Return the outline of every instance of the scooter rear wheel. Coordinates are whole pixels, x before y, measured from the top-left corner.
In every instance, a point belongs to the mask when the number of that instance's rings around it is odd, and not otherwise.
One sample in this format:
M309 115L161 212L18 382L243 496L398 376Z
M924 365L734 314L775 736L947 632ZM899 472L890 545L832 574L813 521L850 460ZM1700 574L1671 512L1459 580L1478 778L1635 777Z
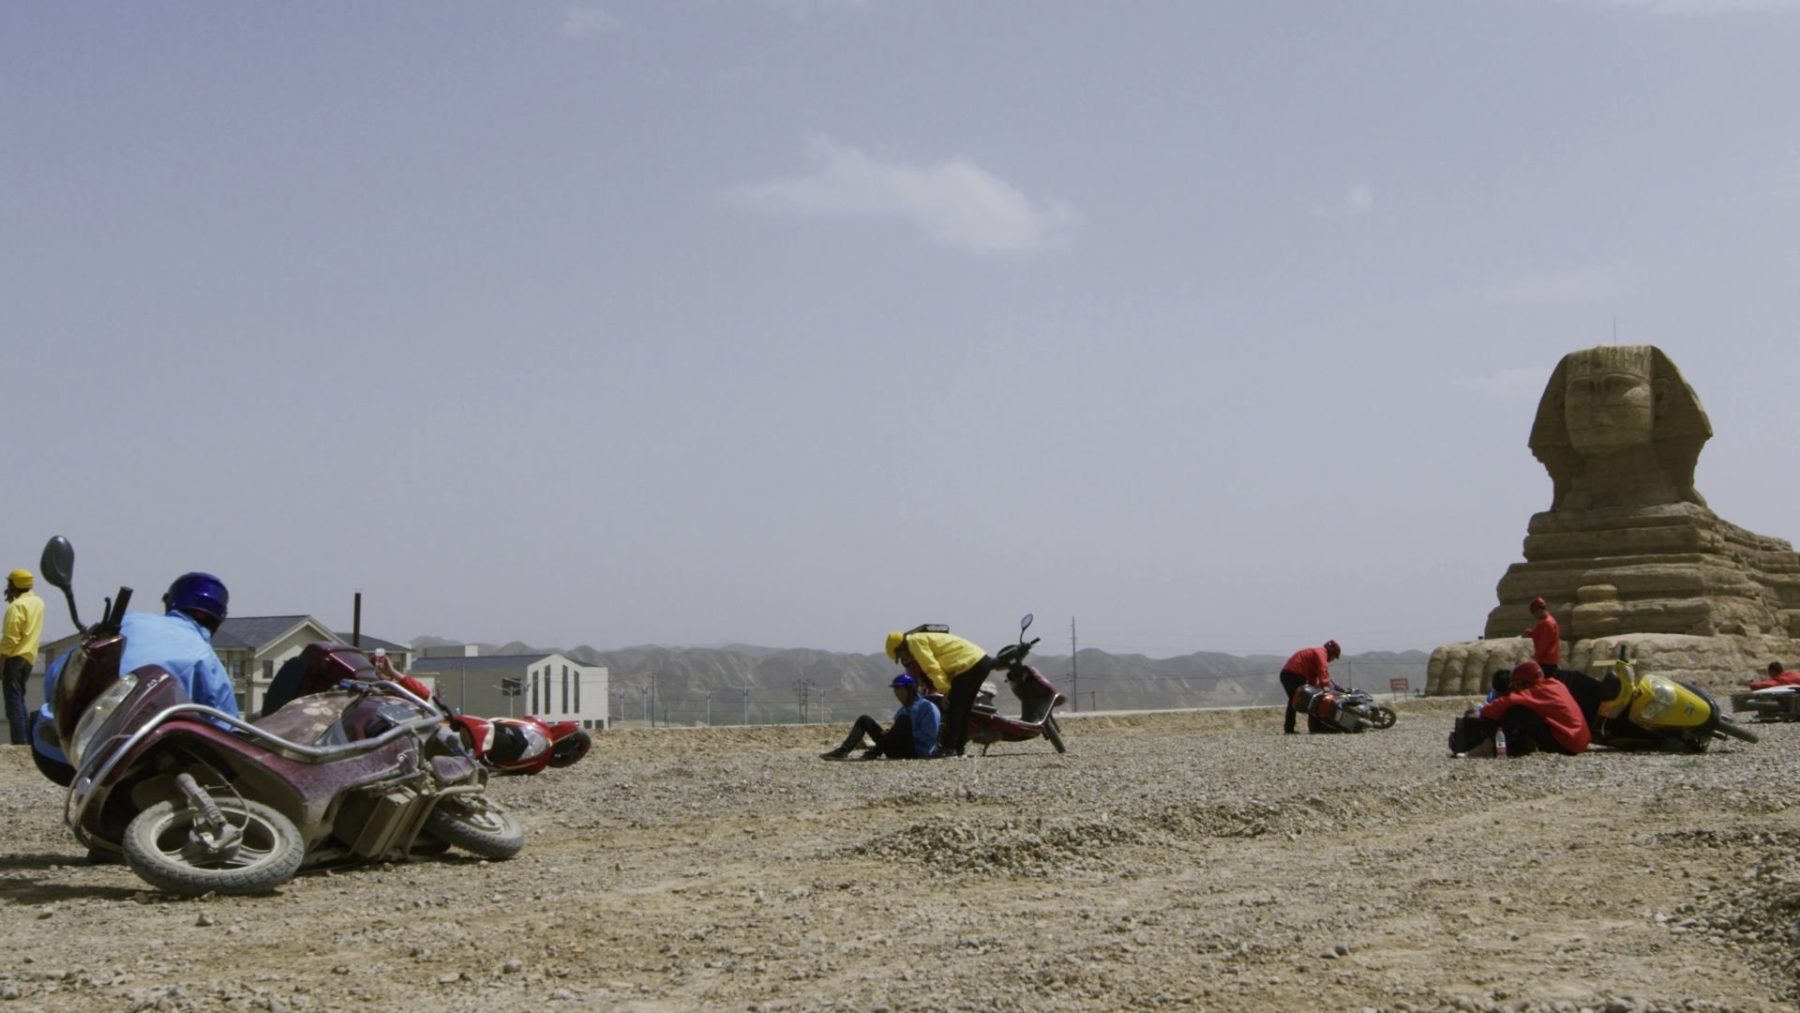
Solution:
M1396 713L1390 708L1383 706L1375 706L1370 709L1367 716L1373 726L1378 729L1384 729L1392 727L1397 719Z
M425 832L432 837L493 861L513 858L524 845L524 830L516 817L495 802L479 795L467 796L453 796L444 800L433 809L425 825Z
M278 811L262 803L233 799L215 802L228 821L243 831L240 843L226 855L211 855L190 839L195 819L186 801L165 801L147 808L129 823L123 841L126 862L135 873L159 890L183 896L198 896L210 892L226 895L266 894L295 875L304 859L305 841L292 823Z

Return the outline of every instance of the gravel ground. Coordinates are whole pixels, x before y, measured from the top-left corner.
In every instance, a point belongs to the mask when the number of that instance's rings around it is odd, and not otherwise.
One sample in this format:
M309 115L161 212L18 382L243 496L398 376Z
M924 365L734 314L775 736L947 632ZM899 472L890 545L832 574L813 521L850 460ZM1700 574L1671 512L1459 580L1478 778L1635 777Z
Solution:
M0 1008L305 1010L386 1007L474 1010L555 1003L628 1010L1290 1008L1409 1010L1792 1010L1800 996L1799 725L1761 726L1761 744L1720 743L1706 756L1591 755L1502 761L1449 759L1443 745L1455 704L1408 702L1395 729L1358 736L1281 736L1275 710L1066 718L1066 756L1041 743L1002 746L981 760L828 764L816 758L842 731L822 726L609 732L579 767L493 785L528 826L527 849L511 863L453 859L306 874L272 897L174 900L150 893L122 866L88 866L60 823L61 792L39 779L22 747L0 748L0 804L8 829L0 860Z

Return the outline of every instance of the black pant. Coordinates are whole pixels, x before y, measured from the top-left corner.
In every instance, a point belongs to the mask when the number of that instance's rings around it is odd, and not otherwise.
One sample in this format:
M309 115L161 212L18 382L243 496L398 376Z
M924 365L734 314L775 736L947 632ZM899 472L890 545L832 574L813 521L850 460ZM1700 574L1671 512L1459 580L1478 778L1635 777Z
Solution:
M1535 712L1524 706L1514 706L1501 717L1499 725L1506 738L1507 753L1509 758L1528 755L1539 750L1567 755L1574 755L1559 743L1546 722Z
M910 717L903 715L899 716L892 728L886 730L872 717L864 715L858 717L845 741L839 748L839 752L845 754L861 746L866 736L881 757L894 759L909 759L917 757L913 740Z
M63 787L68 787L74 779L76 772L71 765L50 759L33 748L32 757L36 766L46 778ZM28 723L28 736L31 731L31 726L41 718L33 712Z
M17 745L29 743L28 711L26 707L25 694L33 664L22 657L10 656L3 660L4 703L11 744Z
M994 667L994 658L985 654L975 665L952 678L947 700L941 737L942 751L962 756L968 737L968 719L979 690Z
M1299 688L1307 683L1306 677L1284 669L1280 674L1280 681L1287 698L1287 703L1284 715L1284 732L1290 733L1295 731L1297 713L1294 704L1294 694ZM1318 718L1309 712L1307 716L1308 732L1313 733L1335 731Z

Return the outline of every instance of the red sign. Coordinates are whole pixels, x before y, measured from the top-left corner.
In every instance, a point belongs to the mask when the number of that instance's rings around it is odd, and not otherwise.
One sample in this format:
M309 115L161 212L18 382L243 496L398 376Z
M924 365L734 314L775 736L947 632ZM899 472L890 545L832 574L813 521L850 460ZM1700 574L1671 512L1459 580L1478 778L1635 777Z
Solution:
M1409 692L1409 680L1406 678L1390 678L1390 691L1394 693L1405 694Z

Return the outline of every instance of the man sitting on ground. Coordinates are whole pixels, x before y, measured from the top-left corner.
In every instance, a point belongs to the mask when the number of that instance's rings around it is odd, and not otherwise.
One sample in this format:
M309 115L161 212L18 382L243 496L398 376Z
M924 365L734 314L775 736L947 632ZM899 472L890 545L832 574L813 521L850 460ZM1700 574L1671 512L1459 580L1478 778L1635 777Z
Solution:
M845 741L839 747L820 755L827 760L844 760L868 738L873 744L862 753L859 759L870 760L882 758L899 759L931 758L936 747L941 719L936 706L919 694L916 678L902 672L894 677L890 685L899 704L892 727L884 731L876 720L866 715L859 716Z

